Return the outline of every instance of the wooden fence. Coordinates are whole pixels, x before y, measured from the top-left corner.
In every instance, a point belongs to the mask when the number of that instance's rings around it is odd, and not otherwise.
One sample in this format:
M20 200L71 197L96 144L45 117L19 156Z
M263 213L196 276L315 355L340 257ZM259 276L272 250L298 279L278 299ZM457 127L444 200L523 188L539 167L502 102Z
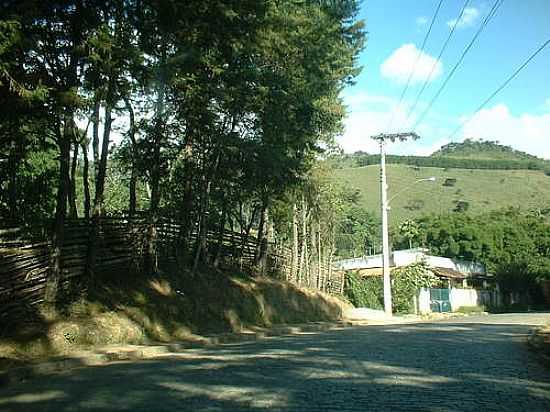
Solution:
M46 281L49 272L51 257L51 242L46 235L29 236L22 228L0 228L0 325L7 324L8 320L21 318L35 312L36 305L43 303ZM124 216L111 216L102 218L100 226L95 270L103 272L126 270L130 267L139 267L145 255L147 235L150 225L145 216L130 219ZM267 261L264 274L284 279L300 285L325 291L329 293L341 293L343 285L342 275L337 273L326 267L317 267L300 276L291 270L292 252L283 246L270 244L268 248ZM65 227L65 237L61 250L61 278L59 284L60 292L69 290L71 286L78 285L85 272L89 241L90 227L85 219L67 220ZM253 271L258 243L257 238L225 230L221 236L215 232L207 233L207 248L210 254L217 256L218 266L237 267L245 271ZM160 266L168 264L176 259L180 226L175 220L161 219L156 226L157 232L156 248ZM195 234L192 234L190 244L194 244Z

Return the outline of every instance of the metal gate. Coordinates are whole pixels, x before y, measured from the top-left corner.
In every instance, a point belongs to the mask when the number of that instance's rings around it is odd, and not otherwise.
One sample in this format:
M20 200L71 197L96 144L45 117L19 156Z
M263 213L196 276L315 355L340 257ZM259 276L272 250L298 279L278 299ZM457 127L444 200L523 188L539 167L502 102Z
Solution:
M432 312L451 312L450 293L450 289L445 289L429 288L430 296L430 308Z

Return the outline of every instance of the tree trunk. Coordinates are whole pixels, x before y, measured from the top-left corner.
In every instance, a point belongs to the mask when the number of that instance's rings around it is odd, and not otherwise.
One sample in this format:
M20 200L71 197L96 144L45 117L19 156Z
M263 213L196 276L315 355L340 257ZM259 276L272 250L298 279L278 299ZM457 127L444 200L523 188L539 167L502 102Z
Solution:
M307 250L307 226L306 228L307 222L307 213L304 196L302 195L301 207L302 217L302 229L301 244L300 259L298 271L298 284L302 283L305 277L306 273L305 267Z
M242 266L242 262L244 255L244 251L248 246L248 242L250 237L250 233L258 211L258 207L255 206L252 210L248 224L244 227L245 231L242 237L241 244L241 248L239 254L241 258L241 268ZM244 219L245 218L241 217L241 221L239 222L241 227L241 235L242 233L242 227L244 223Z
M53 308L57 299L59 285L61 274L61 250L64 239L64 229L67 206L68 187L67 182L67 177L69 173L70 157L70 139L68 131L67 119L65 119L63 132L61 132L59 124L56 128L57 139L60 152L59 161L59 174L58 187L56 199L56 208L54 224L52 236L52 248L50 256L50 268L45 287L45 294L44 298L47 306Z
M261 255L260 250L261 252L261 247L263 240L266 236L265 230L267 225L266 226L267 220L267 212L268 208L267 201L267 197L266 195L262 201L262 204L260 212L260 219L258 227L257 243L254 258L254 264L258 266L260 259Z
M92 120L93 127L92 132L92 148L93 152L94 172L94 182L97 186L97 182L99 171L99 160L100 156L99 151L99 132L100 112L100 108L101 104L100 100L97 95L95 98Z
M216 173L220 162L220 152L218 152L211 171L208 176L205 170L203 174L203 192L201 198L199 225L199 230L197 238L197 243L193 265L192 274L196 272L200 260L206 261L207 249L208 218L207 212L213 177Z
M223 247L223 242L225 230L225 226L227 214L225 209L225 205L223 203L223 197L222 200L222 213L219 224L218 228L217 245L216 251L213 260L213 266L217 268L219 264Z
M297 207L296 203L293 204L292 221L292 231L293 237L292 235L293 240L292 257L291 271L290 278L291 281L296 280L297 282L298 276L298 238Z
M8 202L11 224L17 219L18 212L17 207L17 166L18 160L17 147L17 143L15 139L11 143L8 160Z
M155 106L155 123L153 139L153 155L151 171L150 221L148 231L148 242L145 266L148 271L152 273L158 273L157 241L158 235L157 228L159 217L159 209L161 192L160 191L160 173L161 175L160 164L161 160L160 155L160 151L163 139L164 127L165 93L165 89L163 79L158 79L157 99ZM165 62L165 51L163 46L163 54L162 61Z
M95 267L95 263L97 255L98 241L100 231L101 217L103 214L105 181L107 165L108 151L112 122L112 106L108 100L105 107L105 118L103 138L101 150L101 155L98 166L96 183L95 188L95 195L92 216L86 270L86 279L89 285L93 285L96 279Z
M321 223L319 219L318 218L317 237L317 245L318 267L318 284L317 288L322 291L323 291L324 282L323 278L322 263L322 255L321 228Z
M267 258L267 249L268 243L267 238L268 216L268 202L266 197L263 202L261 210L260 220L258 230L258 239L255 254L255 261L254 263L258 270L261 275L265 274Z
M69 216L72 220L78 218L77 206L76 201L76 173L78 162L78 157L79 145L76 139L76 133L75 135L74 124L73 126L73 136L75 136L74 141L74 148L69 181L69 190L68 194L69 208Z
M203 192L201 196L199 216L199 225L196 244L195 253L192 270L192 274L194 275L198 267L199 262L205 258L207 245L206 239L207 233L207 212L208 200L210 192L211 185L211 181L207 180L206 176L203 176L203 184L204 188Z
M194 198L193 193L193 176L192 169L194 137L192 128L186 132L186 140L183 152L184 182L182 208L181 206L180 212L181 230L178 239L178 248L182 258L182 261L186 259L190 250L190 239L193 229L193 221L192 217L193 203Z
M129 115L129 127L128 134L131 144L131 173L129 185L129 215L131 219L135 214L137 201L136 196L137 176L138 178L136 165L137 157L137 150L135 136L135 116L133 108L129 99L125 98L125 105Z
M90 218L90 209L91 201L89 183L89 172L88 149L88 141L87 136L83 136L85 137L81 143L81 147L83 155L83 178L84 200L84 217L88 222Z

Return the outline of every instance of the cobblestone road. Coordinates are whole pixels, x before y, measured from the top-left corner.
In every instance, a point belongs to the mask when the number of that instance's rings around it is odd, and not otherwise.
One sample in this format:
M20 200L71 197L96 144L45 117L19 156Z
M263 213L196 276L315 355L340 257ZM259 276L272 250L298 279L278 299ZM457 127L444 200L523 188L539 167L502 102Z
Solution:
M338 410L343 412L372 410L409 411L550 411L550 371L539 364L536 356L527 351L524 341L531 325L550 321L550 315L497 315L426 324L357 327L324 333L269 339L258 342L228 345L222 347L192 350L148 361L116 363L105 366L83 368L5 388L0 391L0 410L15 411L104 411L117 410L140 411L211 410Z

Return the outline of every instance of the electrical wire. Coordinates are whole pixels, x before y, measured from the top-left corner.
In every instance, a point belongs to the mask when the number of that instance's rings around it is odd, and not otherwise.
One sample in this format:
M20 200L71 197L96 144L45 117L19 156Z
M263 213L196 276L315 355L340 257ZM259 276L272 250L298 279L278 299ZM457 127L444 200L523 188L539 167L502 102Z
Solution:
M472 116L467 120L460 125L449 135L449 139L452 139L456 134L460 130L474 118L476 113L478 112L491 100L511 82L532 60L544 49L550 44L550 39L548 39L534 52L530 55L528 59L519 67L488 97L482 102L474 112Z
M431 22L422 42L421 48L417 56L414 64L412 69L409 74L406 84L402 92L398 103L392 112L392 115L386 129L390 130L394 120L395 114L404 97L409 86L413 75L416 70L416 67L424 50L429 36L431 32L433 26L442 4L443 0L440 0L433 15Z
M437 64L440 60L447 46L453 35L458 24L461 20L465 10L469 4L471 0L465 0L465 1L450 31L448 36L445 41L437 57L434 61L430 71L416 97L413 104L408 112L405 120L404 125L406 125L410 117L417 105L421 96L426 88L429 82Z
M412 129L415 130L416 128L421 122L429 111L444 89L453 75L464 59L466 55L472 47L479 36L484 29L494 16L500 7L504 0L495 0L491 9L478 29L470 42L463 51L459 59L454 66L447 76L443 83L436 93L430 101L427 107L416 121Z

